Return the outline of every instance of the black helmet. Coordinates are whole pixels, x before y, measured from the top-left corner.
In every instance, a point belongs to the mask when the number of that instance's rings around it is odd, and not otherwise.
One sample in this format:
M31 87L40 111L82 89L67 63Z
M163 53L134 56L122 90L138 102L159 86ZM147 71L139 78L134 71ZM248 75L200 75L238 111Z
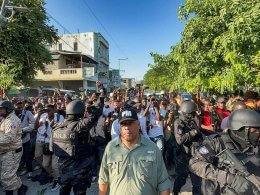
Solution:
M5 101L1 101L0 104L0 108L5 108L11 111L15 109L13 105L10 101L4 100Z
M260 114L255 111L247 109L239 109L241 110L236 110L232 112L227 122L227 125L228 129L236 131L242 128L243 127L260 127Z
M78 100L73 100L75 101L71 101L66 107L66 114L69 115L79 115L84 114L85 110L85 105L82 101Z
M180 109L181 113L184 114L189 114L196 111L196 107L195 103L194 103L191 101L185 101L181 104Z

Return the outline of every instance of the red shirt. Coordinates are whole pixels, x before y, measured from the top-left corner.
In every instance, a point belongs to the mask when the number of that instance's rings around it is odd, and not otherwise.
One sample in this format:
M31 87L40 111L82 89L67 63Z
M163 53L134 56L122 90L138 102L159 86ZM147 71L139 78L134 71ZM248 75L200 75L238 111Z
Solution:
M208 111L203 111L202 116L201 114L202 124L206 126L210 126L211 125L211 121L210 114Z
M226 110L218 108L216 109L218 113L222 115L223 117L224 118L230 115L230 112Z

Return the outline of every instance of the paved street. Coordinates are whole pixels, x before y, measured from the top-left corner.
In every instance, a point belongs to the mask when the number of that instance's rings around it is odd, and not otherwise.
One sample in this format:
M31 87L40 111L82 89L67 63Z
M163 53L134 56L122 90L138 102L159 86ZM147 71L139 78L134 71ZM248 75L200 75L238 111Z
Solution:
M58 193L59 191L58 190L53 192L51 192L49 184L44 185L42 186L37 182L32 182L27 180L25 176L23 176L22 179L24 184L28 186L29 186L28 195L56 195L60 194ZM181 195L190 195L193 193L189 192L192 190L191 189L190 179L189 179L184 187L183 187ZM98 184L96 183L94 184L92 184L91 188L87 190L87 195L97 195L98 193ZM0 193L0 195L4 195L4 193L1 188ZM40 192L42 192L44 191L45 193L40 194ZM72 192L71 194L73 194Z

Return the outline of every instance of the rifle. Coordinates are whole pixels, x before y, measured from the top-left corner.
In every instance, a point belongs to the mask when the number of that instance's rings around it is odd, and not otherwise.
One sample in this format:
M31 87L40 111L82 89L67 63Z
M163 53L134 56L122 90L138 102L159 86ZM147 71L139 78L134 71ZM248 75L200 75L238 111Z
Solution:
M256 186L259 191L260 191L260 178L256 176L253 174L251 174L248 172L244 162L239 160L230 150L230 149L227 148L215 156L218 157L219 163L222 163L226 165L229 169L230 173L235 174L240 174L240 175L245 177L245 178Z

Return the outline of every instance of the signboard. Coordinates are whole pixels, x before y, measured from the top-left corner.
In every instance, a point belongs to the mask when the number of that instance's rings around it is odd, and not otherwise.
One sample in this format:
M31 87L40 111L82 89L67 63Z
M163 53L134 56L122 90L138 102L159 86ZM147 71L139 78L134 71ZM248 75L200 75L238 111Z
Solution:
M94 67L84 67L84 76L87 77L92 77L96 74L95 73Z

